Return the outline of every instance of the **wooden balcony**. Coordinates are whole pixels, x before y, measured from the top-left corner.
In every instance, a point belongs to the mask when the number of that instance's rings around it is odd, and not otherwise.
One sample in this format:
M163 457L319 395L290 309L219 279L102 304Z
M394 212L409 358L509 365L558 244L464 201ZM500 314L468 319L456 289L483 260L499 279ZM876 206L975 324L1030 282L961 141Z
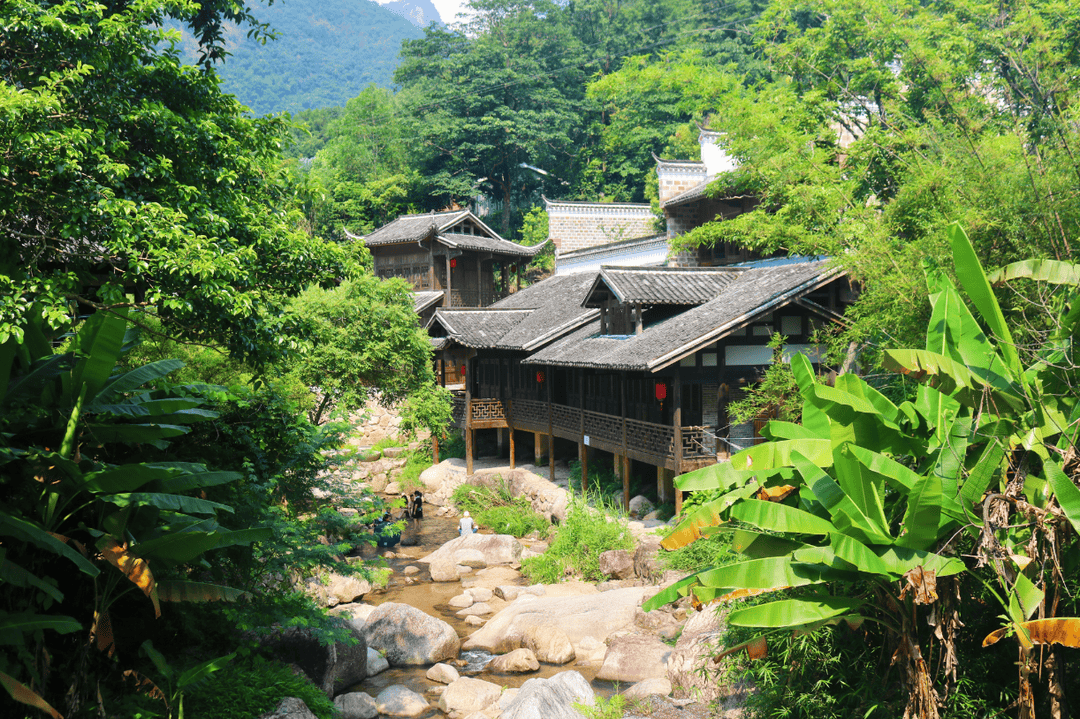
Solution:
M472 399L471 425L473 429L506 427L545 434L550 432L556 436L576 442L585 441L589 446L658 466L666 467L680 473L715 463L718 449L716 440L705 426L683 426L678 434L675 427L636 420L564 405L521 399L513 400L512 405L497 399ZM465 428L464 396L455 397L454 423L460 428ZM676 435L681 439L677 448Z

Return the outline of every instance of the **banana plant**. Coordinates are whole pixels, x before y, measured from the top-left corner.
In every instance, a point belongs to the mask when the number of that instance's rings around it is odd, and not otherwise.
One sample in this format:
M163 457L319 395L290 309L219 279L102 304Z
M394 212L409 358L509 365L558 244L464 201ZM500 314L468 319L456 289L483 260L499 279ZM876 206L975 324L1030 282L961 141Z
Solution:
M183 569L212 549L266 539L270 530L259 528L230 529L218 522L233 509L194 495L202 489L241 478L238 473L210 471L201 464L135 461L144 447L165 448L169 438L186 433L190 424L217 416L201 407L202 399L147 389L148 384L183 366L177 360L164 360L125 371L118 368L119 359L136 341L124 315L99 313L86 320L59 354L40 327L29 328L19 345L10 340L0 350L0 478L8 498L0 508L0 579L6 587L0 612L0 680L14 699L59 714L34 688L49 684L33 654L50 646L49 633L87 632L81 652L95 647L111 655L116 651L110 607L130 591L142 592L160 617L160 601L204 601L238 598L242 591L187 580ZM75 671L69 697L79 697L83 678ZM200 388L182 388L189 394Z
M980 563L992 567L991 582L974 573L999 597L1010 631L1029 649L1032 643L1026 632L1033 614L1047 612L1043 558L1060 556L1066 534L1080 516L1080 490L1062 468L1075 455L1078 412L1073 344L1080 321L1080 305L1075 296L1065 305L1058 324L1037 355L1025 367L990 283L1027 278L1074 286L1080 273L1075 265L1040 260L1008 266L988 278L961 228L949 228L958 277L990 333L985 333L950 280L936 271L927 274L932 313L924 349L886 350L886 367L921 381L915 401L895 405L859 378L842 374L832 387L817 382L807 359L798 356L791 362L803 402L802 425L773 421L765 428L769 441L734 455L730 461L682 476L680 489L719 491L720 496L691 514L664 542L671 549L715 531L733 531L733 545L745 561L698 571L651 600L654 607L692 591L703 602L796 588L793 597L731 612L728 623L772 630L811 629L827 623L874 621L886 628L896 646L894 660L903 659L903 677L908 690L906 716L937 716L937 698L918 644L917 606L939 603L939 581L970 570L957 556L961 549L980 554ZM1008 528L1011 512L1037 516L1051 541L1041 549ZM1030 687L1022 674L1021 717L1031 716ZM937 611L937 620L958 621L954 611Z

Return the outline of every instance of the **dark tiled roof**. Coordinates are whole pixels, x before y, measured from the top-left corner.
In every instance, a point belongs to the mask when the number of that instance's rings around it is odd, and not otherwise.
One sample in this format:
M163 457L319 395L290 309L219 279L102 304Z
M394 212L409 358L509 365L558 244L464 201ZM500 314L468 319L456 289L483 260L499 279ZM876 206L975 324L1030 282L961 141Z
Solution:
M440 324L452 340L467 347L531 351L577 328L597 315L597 310L583 309L581 304L593 280L593 274L582 274L551 277L511 295L486 309L437 309L431 325Z
M443 299L444 291L413 291L414 303L414 311L418 313L429 307L433 304Z
M441 243L456 248L484 251L488 251L496 254L509 255L527 258L536 255L546 245L546 241L535 246L525 246L495 237L448 233L439 235L437 239Z
M667 242L666 234L651 235L651 236L621 240L558 254L559 260L574 259L616 250L631 250L639 246L644 246L660 241Z
M442 229L450 226L469 214L467 210L400 216L391 222L375 230L363 238L366 246L374 246L388 244L393 244L424 239Z
M499 339L528 315L532 310L480 308L440 309L436 310L432 323L441 325L446 331L450 339L466 347L479 348L487 348L494 347Z
M771 311L838 277L840 272L830 269L826 261L812 261L745 269L712 300L649 325L647 312L645 330L641 335L619 338L598 335L599 322L593 322L530 356L525 363L601 368L613 370L636 370L655 371L749 323L755 317Z
M658 305L700 305L714 298L746 269L730 267L715 268L631 267L606 266L601 268L590 295L586 300L586 306L598 306L592 296L596 290L605 287L622 303Z

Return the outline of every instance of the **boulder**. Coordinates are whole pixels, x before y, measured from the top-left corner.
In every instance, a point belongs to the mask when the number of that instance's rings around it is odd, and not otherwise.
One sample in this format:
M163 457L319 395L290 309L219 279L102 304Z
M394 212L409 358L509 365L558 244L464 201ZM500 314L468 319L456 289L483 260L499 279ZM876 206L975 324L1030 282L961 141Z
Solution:
M611 639L603 664L597 675L598 679L624 683L632 683L654 678L667 678L667 663L672 651L671 647L653 636L631 634Z
M420 610L405 604L389 602L377 607L369 616L364 628L364 636L370 646L381 651L392 666L433 664L447 659L456 658L460 648L460 641L454 629L446 622L431 616Z
M468 549L479 550L482 554L486 565L509 564L519 561L523 546L512 535L490 535L474 533L450 540L434 552L418 560L432 565L444 557L454 557L459 550Z
M595 705L595 695L590 685L581 674L575 671L566 671L547 679L537 678L531 679L524 683L515 697L502 712L502 719L582 719L582 714L572 707L576 703L591 706Z
M374 698L363 692L351 692L335 697L334 704L339 713L339 719L374 719L379 713Z
M474 712L481 711L498 702L502 690L500 686L490 682L468 677L461 677L449 685L439 698L438 708L445 713L456 712L465 715Z
M485 587L474 587L466 590L466 594L472 597L473 600L479 602L487 602L492 598L494 594L492 589Z
M446 663L437 663L430 668L426 674L427 679L444 684L450 684L460 678L460 675L456 668Z
M637 548L634 554L634 571L636 576L650 581L659 578L664 573L659 563L658 556L660 549L661 537L652 534L648 534L641 537Z
M421 572L420 568L414 565L407 565L403 570L404 575L408 576L417 574Z
M368 481L368 485L372 492L379 493L383 493L386 489L389 482L388 475L384 472L376 474L373 474Z
M392 685L382 690L375 698L376 707L379 713L385 715L393 717L413 717L425 713L430 707L429 702L421 695L404 686L398 685Z
M666 677L643 680L634 684L621 693L623 697L629 700L639 700L651 695L668 696L672 691L672 684Z
M316 715L309 709L303 700L295 697L286 697L281 700L275 709L260 716L259 719L317 719Z
M374 605L358 603L336 605L330 612L333 615L341 617L347 621L356 629L362 632L367 618L370 614L375 609Z
M389 669L389 663L375 648L367 647L367 676L371 677Z
M365 579L354 576L345 576L331 572L328 577L322 581L326 589L326 605L332 607L342 604L354 603L373 590L371 583Z
M504 653L522 646L525 631L528 627L550 625L560 628L573 645L586 636L591 636L603 641L612 633L632 626L635 611L642 599L644 588L636 587L600 593L593 588L594 593L575 596L544 596L526 601L520 598L493 616L485 626L470 636L463 644L464 649L482 649L495 653Z
M487 671L504 674L526 673L538 670L540 666L536 656L531 649L521 648L502 655L496 656L486 667Z
M574 644L574 649L577 660L579 664L589 664L602 663L607 653L607 645L596 638L591 636L585 636Z
M454 560L457 564L476 569L482 569L486 567L488 563L484 553L480 549L464 548L454 552L453 556Z
M466 608L458 611L456 614L463 617L493 614L493 609L487 602L477 602Z
M650 512L654 510L654 505L649 499L642 495L637 495L630 500L628 508L628 512L631 517L642 517Z
M677 699L693 699L697 701L708 702L715 700L725 694L715 671L701 671L711 666L711 657L716 653L722 634L718 614L714 609L708 608L694 614L687 620L677 643L668 660L667 675L674 689L673 696Z
M609 577L616 579L626 579L634 576L634 559L630 552L626 550L609 550L600 554L598 558L600 572Z
M540 662L559 665L572 661L576 655L572 644L564 631L553 625L528 626L524 631L523 638L523 643L525 647L533 651Z
M510 585L499 585L494 588L494 595L507 601L510 602L517 598L522 588L518 586Z
M481 626L484 624L484 620L478 616L474 615L469 616L465 617L465 624L471 626Z
M395 481L391 481L385 486L384 493L388 495L395 496L401 494L401 488L399 483Z
M453 556L445 555L436 558L430 562L429 567L431 577L433 582L444 582L457 581L459 577L457 568L457 564L454 560Z
M348 620L338 617L337 621L346 629L355 642L350 644L343 641L337 641L327 645L322 643L309 627L278 628L259 641L281 663L297 665L328 697L332 697L347 687L357 683L367 677L367 647L365 634L354 627Z
M468 593L454 596L447 603L450 607L459 608L466 608L472 606L475 602L474 598Z

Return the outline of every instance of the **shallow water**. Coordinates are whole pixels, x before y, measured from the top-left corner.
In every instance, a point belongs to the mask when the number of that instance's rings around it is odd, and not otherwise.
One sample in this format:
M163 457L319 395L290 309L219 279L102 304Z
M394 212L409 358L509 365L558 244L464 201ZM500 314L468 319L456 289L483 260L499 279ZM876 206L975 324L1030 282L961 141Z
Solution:
M478 628L466 624L464 618L456 615L458 609L448 605L449 599L464 592L461 582L432 582L426 564L416 561L457 536L457 518L430 516L404 529L402 543L388 550L365 546L361 555L370 560L390 550L397 556L383 560L394 571L385 590L364 596L364 603L378 605L388 601L407 604L445 621L464 639ZM506 687L519 687L531 678L552 676L560 672L572 669L578 671L589 681L598 694L609 697L614 691L613 683L594 680L601 665L575 662L564 665L541 664L539 671L521 674L497 674L483 669L493 656L485 651L465 651L460 654L458 660L447 662L455 666L461 674L471 676ZM383 689L392 685L402 685L425 696L434 706L439 698L427 692L433 687L444 686L425 677L430 665L414 667L393 667L352 687L348 691L363 691L374 697ZM409 564L417 567L422 571L407 578L403 571ZM443 716L434 709L421 717ZM426 508L432 516L436 508Z

